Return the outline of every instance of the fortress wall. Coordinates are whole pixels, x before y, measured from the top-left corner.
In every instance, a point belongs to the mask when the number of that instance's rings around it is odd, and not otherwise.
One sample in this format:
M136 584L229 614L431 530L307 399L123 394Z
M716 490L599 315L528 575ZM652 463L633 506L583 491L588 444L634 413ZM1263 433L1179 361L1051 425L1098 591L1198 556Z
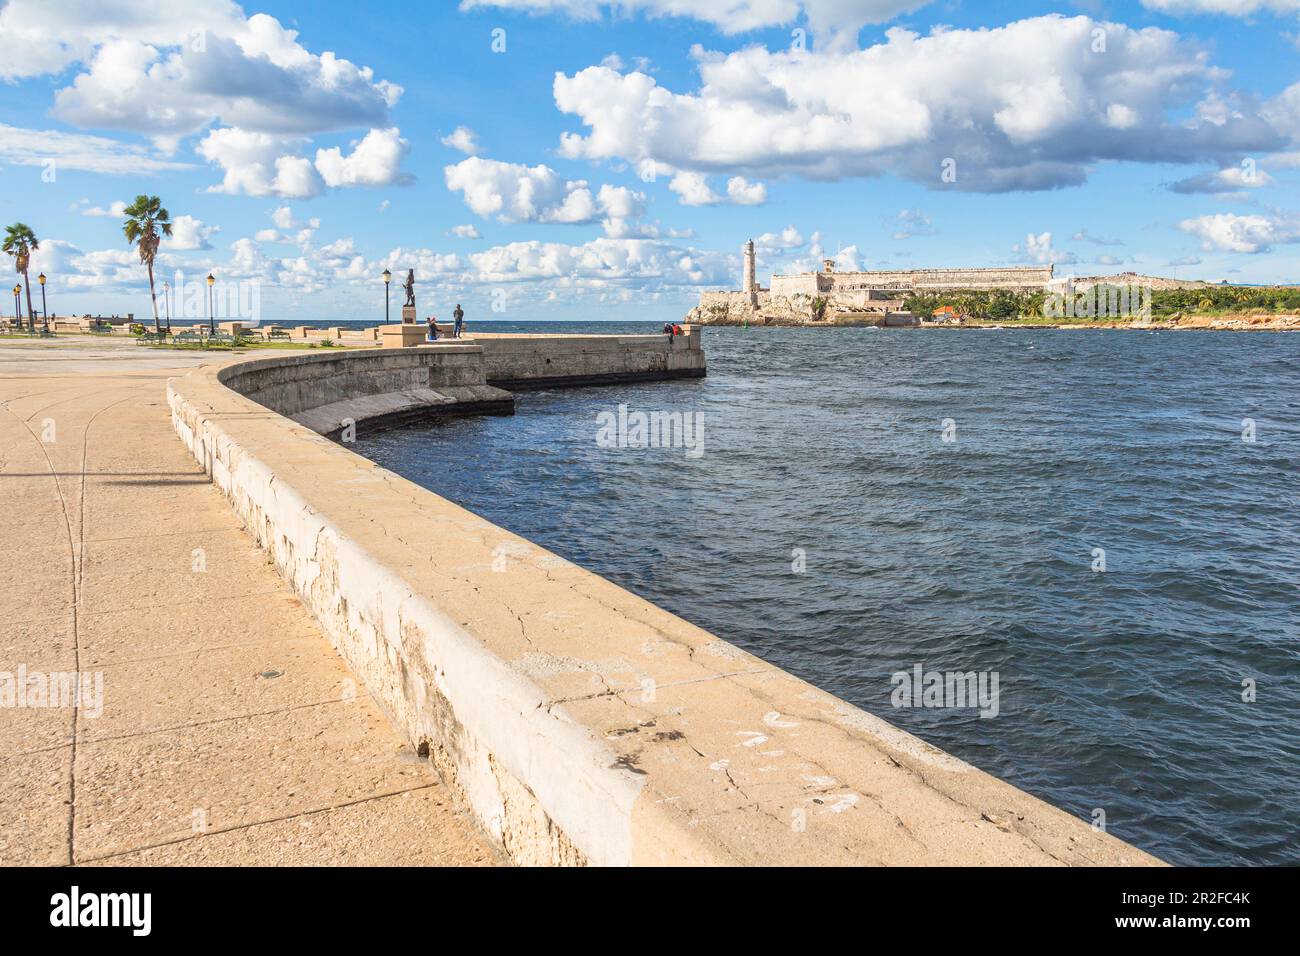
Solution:
M803 274L787 276L777 275L772 275L770 291L773 297L781 297L789 299L797 295L803 295L810 298L815 297L819 294L818 273Z
M800 292L810 296L840 292L851 292L869 289L927 290L982 289L1000 289L1027 290L1043 288L1052 278L1052 267L1015 267L1003 269L946 269L816 273L772 277L772 291L774 295L792 296Z
M344 381L363 388L418 384L422 374L384 349L299 363L298 356L199 368L167 383L174 430L304 602L371 697L418 752L428 757L466 808L511 860L523 864L1153 864L1153 858L919 740L549 552L366 460L278 412L301 407L311 378L321 380L321 397L337 399ZM261 405L238 392L244 386L273 405Z
M1042 289L1052 278L1052 267L1017 267L1004 269L949 269L878 271L834 274L834 285L867 283L876 288L891 287L920 290L991 289Z

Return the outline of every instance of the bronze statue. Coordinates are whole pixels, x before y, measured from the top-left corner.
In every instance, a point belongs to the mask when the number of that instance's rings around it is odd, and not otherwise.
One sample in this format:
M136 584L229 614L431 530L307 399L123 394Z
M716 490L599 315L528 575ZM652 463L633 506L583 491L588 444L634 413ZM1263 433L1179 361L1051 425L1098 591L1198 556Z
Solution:
M406 297L404 307L415 308L415 294L414 290L415 284L414 273L413 269L408 271L408 276L404 286Z

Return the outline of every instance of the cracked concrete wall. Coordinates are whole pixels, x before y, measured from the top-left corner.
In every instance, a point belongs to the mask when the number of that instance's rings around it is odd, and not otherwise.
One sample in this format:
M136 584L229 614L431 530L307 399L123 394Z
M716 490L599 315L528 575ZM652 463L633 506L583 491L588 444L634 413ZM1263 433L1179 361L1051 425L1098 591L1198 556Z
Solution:
M1158 861L584 570L232 392L208 367L168 383L174 428L314 615L362 684L419 752L427 756L511 859L528 864L1150 864Z

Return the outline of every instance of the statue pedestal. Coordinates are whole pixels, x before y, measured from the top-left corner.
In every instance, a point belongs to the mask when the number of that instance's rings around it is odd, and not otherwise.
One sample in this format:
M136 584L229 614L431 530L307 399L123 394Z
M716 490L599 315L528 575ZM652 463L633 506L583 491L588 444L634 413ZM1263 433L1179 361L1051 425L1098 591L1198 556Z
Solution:
M415 306L404 306L402 309L402 323L417 323L417 312Z
M422 326L410 323L406 323L399 325L389 325L380 327L381 342L384 348L397 348L412 347L423 343L426 335L426 329Z

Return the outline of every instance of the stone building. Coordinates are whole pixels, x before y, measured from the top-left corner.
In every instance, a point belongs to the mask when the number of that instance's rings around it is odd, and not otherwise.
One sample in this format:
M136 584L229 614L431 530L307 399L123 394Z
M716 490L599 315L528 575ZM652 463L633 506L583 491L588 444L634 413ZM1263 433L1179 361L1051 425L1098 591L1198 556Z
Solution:
M1052 265L1022 267L836 272L834 260L824 259L822 271L772 276L768 289L757 284L754 243L751 239L742 246L743 266L741 291L701 293L699 304L688 314L687 321L703 324L862 324L905 325L920 322L904 310L904 297L916 291L973 290L1003 289L1017 291L1041 290L1054 280Z

